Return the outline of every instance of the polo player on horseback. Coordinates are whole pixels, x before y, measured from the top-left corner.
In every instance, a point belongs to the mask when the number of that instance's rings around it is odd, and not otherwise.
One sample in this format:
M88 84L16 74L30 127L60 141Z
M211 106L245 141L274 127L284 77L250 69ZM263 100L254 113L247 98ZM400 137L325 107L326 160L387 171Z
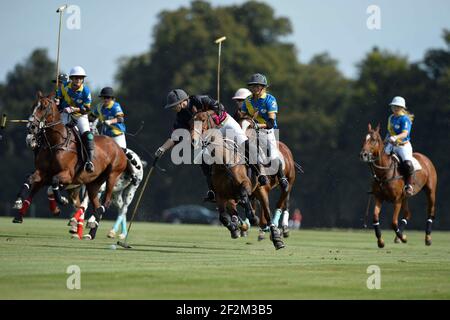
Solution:
M188 96L184 90L180 89L170 91L167 97L167 103L164 109L171 109L175 110L177 114L173 129L183 129L190 130L190 123L197 112L202 112L212 110L215 112L213 119L216 125L220 125L220 129L224 136L226 131L230 130L237 141L238 146L242 146L246 141L248 144L248 139L238 123L230 116L226 113L224 106L217 101L206 95L198 95ZM215 193L213 189L211 174L211 165L202 162L201 167L206 178L209 189L206 196L205 201L215 201ZM155 152L155 157L160 157L177 143L170 138Z
M111 87L106 87L101 90L99 97L103 99L103 103L98 104L95 108L92 109L90 113L93 117L98 118L103 125L102 127L101 134L111 137L122 149L127 157L129 163L129 167L132 172L131 180L133 184L137 184L137 179L136 175L140 167L133 155L127 148L126 137L125 138L126 127L124 121L125 116L121 106L115 99L114 92Z
M266 134L270 151L270 161L277 161L278 176L280 185L283 190L288 190L289 186L288 180L284 174L281 155L278 149L277 142L275 137L274 130L278 128L276 118L278 111L278 107L276 98L267 92L268 83L267 82L267 78L263 75L258 73L252 75L248 84L248 86L252 94L245 99L242 105L242 112L254 118L255 118L254 129L261 131ZM262 186L268 183L267 177L264 175L260 175L258 179L259 182ZM259 162L257 167L260 167Z
M386 136L387 143L385 149L385 153L388 154L395 153L400 159L404 168L405 180L405 192L408 196L412 196L414 193L412 179L414 171L413 160L413 151L410 139L411 128L414 116L407 111L406 103L404 98L399 96L395 96L390 104L393 114L389 116L388 123L388 132Z
M79 131L87 150L87 160L84 167L86 171L90 173L94 172L94 165L92 161L94 154L94 137L90 130L88 118L88 113L90 109L92 101L91 94L89 88L84 84L84 80L87 75L84 69L79 66L74 66L69 73L70 82L63 85L58 89L57 98L59 101L58 108L61 113L62 111L62 122L66 125L70 125L75 124Z

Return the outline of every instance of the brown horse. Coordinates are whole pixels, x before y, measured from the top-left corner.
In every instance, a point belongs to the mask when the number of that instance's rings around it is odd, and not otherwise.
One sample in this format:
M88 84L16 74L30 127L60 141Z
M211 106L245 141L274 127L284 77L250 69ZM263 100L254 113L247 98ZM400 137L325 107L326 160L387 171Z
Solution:
M44 97L39 91L30 121L30 127L35 129L34 134L40 138L44 143L35 156L35 171L30 179L31 184L29 200L33 197L40 188L45 185L52 185L56 201L61 204L66 204L59 190L59 186L80 185L85 184L90 199L94 206L94 214L95 220L91 225L90 238L95 238L96 231L100 220L111 202L113 188L118 178L127 169L127 159L123 151L110 137L102 136L95 136L95 156L93 160L96 170L90 174L83 169L81 153L76 151L80 144L72 131L62 123L60 114L53 98L54 94ZM101 186L106 180L106 190L102 206L98 197L98 192ZM21 222L22 216L26 210L21 210L14 222Z
M267 212L270 212L269 201L268 201L270 191L276 188L279 184L277 174L269 176L269 184L255 188L253 196L260 200L262 212L260 214L260 225L261 229L257 240L264 240L264 229L272 222L277 226L278 226L280 218L283 214L289 216L289 199L296 177L296 170L301 171L300 166L295 163L292 153L285 143L278 141L278 148L285 161L284 173L289 182L289 186L288 190L281 189L280 195L277 204L273 220L267 220ZM246 133L252 143L256 144L257 133L253 128L253 118L240 112L237 120ZM282 224L283 237L289 237L289 232L288 225ZM256 174L252 178L255 184L257 184Z
M225 141L221 139L215 139L220 143L219 147L215 147L213 151L221 153L215 157L223 160L223 163L216 163L212 164L212 180L216 195L216 198L220 221L229 229L233 238L239 237L239 218L237 208L238 203L242 203L246 210L246 215L252 224L259 224L259 220L255 215L254 209L252 208L249 196L253 194L258 187L257 183L252 183L247 174L247 168L241 152L235 152L240 146L231 146ZM201 135L209 130L219 128L212 119L214 111L198 112L194 117L191 126L191 135L194 146L198 146L202 137ZM272 241L277 250L285 247L278 229L274 225L270 225L270 229ZM269 210L265 210L266 218L269 221L273 221ZM195 122L201 122L201 132L194 127ZM268 198L261 197L260 201L266 201L268 206ZM222 137L222 134L216 130L217 137ZM265 193L257 191L257 196L262 195ZM244 224L242 229L245 230L249 227Z
M392 227L396 234L396 242L399 240L405 243L407 239L403 232L406 225L411 216L411 212L408 206L408 198L404 190L405 183L397 160L391 155L384 153L384 143L380 135L380 125L374 130L370 124L368 124L368 132L365 137L360 155L361 160L369 164L374 180L372 186L372 190L375 200L375 205L373 217L373 223L376 236L378 240L378 248L384 248L384 242L381 235L379 223L379 215L381 210L382 202L385 201L393 203L394 207L392 222ZM415 172L413 180L414 195L424 189L428 201L425 243L427 246L432 244L431 235L432 223L435 217L435 203L437 179L437 175L436 170L433 164L425 155L418 153L413 154L423 168ZM403 217L399 225L398 220L399 214L402 209Z

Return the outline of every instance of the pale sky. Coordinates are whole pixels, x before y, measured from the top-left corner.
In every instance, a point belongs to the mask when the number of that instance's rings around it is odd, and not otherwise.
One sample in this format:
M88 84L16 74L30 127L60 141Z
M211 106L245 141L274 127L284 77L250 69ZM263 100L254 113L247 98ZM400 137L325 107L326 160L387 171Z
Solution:
M408 56L411 61L419 60L428 48L445 47L441 37L443 28L450 29L450 0L324 0L320 1L308 0L264 0L275 9L276 15L288 17L293 25L293 35L285 39L297 46L300 62L308 62L313 55L326 51L339 62L339 68L345 75L352 77L356 75L355 65L374 45ZM75 65L81 65L87 70L89 83L95 87L114 85L114 76L117 71L117 59L145 52L151 45L153 28L157 21L157 14L163 10L172 10L189 5L190 1L186 0L145 1L141 0L74 0L67 3L79 6L81 10L81 30L70 30L64 27L62 33L61 67L65 72ZM47 47L51 58L56 60L58 22L59 16L55 10L65 2L61 0L20 0L10 1L0 0L0 82L4 81L8 71L11 71L16 63L21 62L37 47ZM377 5L381 11L381 30L369 30L365 24L370 15L366 11L369 5ZM236 4L244 2L235 0L215 0L209 2L215 5L223 5ZM71 15L66 13L65 20Z

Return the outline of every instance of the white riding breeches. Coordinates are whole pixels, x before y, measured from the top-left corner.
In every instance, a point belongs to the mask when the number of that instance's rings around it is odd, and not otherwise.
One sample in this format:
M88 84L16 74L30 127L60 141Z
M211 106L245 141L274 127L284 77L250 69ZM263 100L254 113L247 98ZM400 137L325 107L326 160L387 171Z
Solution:
M112 137L115 142L123 149L126 149L127 147L126 141L125 134L121 134L121 135L113 137Z
M399 156L402 161L414 161L413 158L413 151L412 146L410 142L408 142L404 145L401 145L395 146L391 144L390 143L386 145L384 150L386 154L389 154L393 152L397 155Z
M220 131L224 137L225 138L232 140L236 139L238 146L242 145L246 140L248 140L247 136L246 136L244 131L236 121L232 117L228 115L226 119L221 123Z
M77 122L76 127L78 128L81 135L86 132L89 131L90 131L90 127L88 117L88 115L82 115L78 117L73 117L76 122ZM62 121L64 125L67 125L71 120L71 116L67 113L64 112L60 115L62 115Z

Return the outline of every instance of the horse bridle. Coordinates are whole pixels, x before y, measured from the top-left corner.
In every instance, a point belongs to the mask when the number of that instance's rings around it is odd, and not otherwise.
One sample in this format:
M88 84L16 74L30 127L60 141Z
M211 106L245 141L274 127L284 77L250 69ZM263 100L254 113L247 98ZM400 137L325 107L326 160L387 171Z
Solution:
M34 109L32 114L29 118L29 121L27 125L28 130L35 140L37 144L37 147L40 147L40 142L43 137L46 142L49 149L51 149L56 146L51 146L47 138L46 134L46 130L55 126L63 122L60 120L47 123L47 118L51 111L52 118L54 118L54 111L51 104L51 100L45 108L44 114L39 118L35 116L36 110L42 106L41 100L40 98L38 102Z
M380 150L378 157L378 159L374 157L372 152L368 153L369 158L367 162L371 170L374 180L381 184L385 183L402 178L402 176L395 176L395 169L393 172L393 177L392 177L388 179L380 179L377 175L375 171L375 168L379 170L381 170L389 172L394 167L395 163L395 161L391 160L391 162L389 166L388 167L384 166L377 165L376 162L377 160L381 163L381 154L382 150ZM390 143L389 140L388 143Z

